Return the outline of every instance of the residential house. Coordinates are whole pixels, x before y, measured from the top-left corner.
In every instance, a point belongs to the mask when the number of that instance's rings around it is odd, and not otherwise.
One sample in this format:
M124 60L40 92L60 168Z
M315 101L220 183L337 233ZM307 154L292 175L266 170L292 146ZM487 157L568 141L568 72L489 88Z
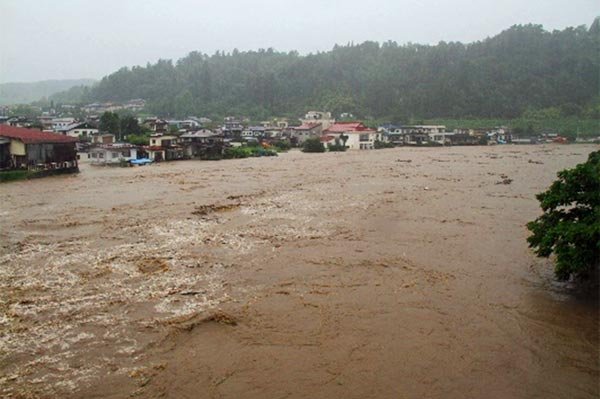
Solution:
M170 127L174 127L178 129L180 131L191 131L196 130L202 127L200 123L197 120L193 119L186 119L184 120L169 120L167 121Z
M340 138L330 135L321 135L319 138L320 142L324 145L325 149L332 145L341 144L339 145L344 144L338 139Z
M167 133L169 129L169 125L167 121L165 120L154 117L150 117L152 118L147 118L143 120L142 125L143 126L156 133Z
M38 121L41 125L43 128L43 130L51 131L52 129L52 122L53 116L49 115L47 112L42 115L38 117Z
M59 134L5 125L0 125L0 168L5 169L55 170L78 171L76 147L77 139Z
M266 128L264 134L264 138L273 140L274 139L281 139L283 136L284 128L270 127L272 128Z
M137 159L137 147L127 143L114 143L110 144L100 144L91 148L88 154L91 164L102 165L111 165L119 164L124 161L128 161L132 159Z
M71 137L80 138L80 137L87 138L93 135L98 134L99 130L93 125L87 122L82 122L80 123L76 123L69 125L63 127L58 129L57 132Z
M289 125L288 120L284 118L282 119L275 118L275 119L268 121L264 121L260 122L260 125L267 129L277 128L278 129L282 130L283 129L287 129Z
M311 138L320 137L323 131L323 125L318 122L312 122L308 123L304 123L297 127L292 128L290 132L290 140L293 145L302 145L306 139Z
M325 130L335 123L335 119L333 119L331 113L327 112L315 111L309 111L304 117L300 119L303 124L308 124L319 123L322 125L322 129Z
M240 139L242 135L242 131L245 129L240 119L231 116L224 119L224 124L221 129L222 132L225 138L231 138Z
M183 147L178 144L178 138L179 137L159 134L154 134L150 136L149 142L149 146L144 147L144 148L148 154L148 157L154 161L172 160L181 159L184 157Z
M536 137L514 137L511 142L513 144L538 144L539 142L538 138ZM554 139L555 141L553 142L562 143L562 137L557 137L559 138Z
M224 144L223 136L219 133L215 133L207 129L204 129L193 132L186 133L180 136L180 144L184 149L184 156L191 158L216 158L222 155Z
M61 132L61 128L62 129L66 127L75 123L77 121L73 118L69 117L64 117L66 118L53 118L51 122L52 126L52 129L56 132Z
M394 132L401 128L401 127L402 126L389 123L388 123L378 126L377 131L382 133L387 134L391 132Z
M512 135L508 129L504 127L496 127L487 132L487 137L489 145L492 143L497 144L506 144L510 143L512 139Z
M266 129L262 126L250 126L242 131L241 136L246 138L251 137L253 137L259 139L264 137Z
M432 141L435 141L441 144L446 143L446 126L442 125L402 125L389 130L386 136L387 141L399 145L422 145L427 144Z
M323 131L323 136L330 136L336 139L343 143L343 136L347 137L345 144L346 148L359 150L374 149L376 141L382 141L383 137L383 133L367 127L362 122L337 122L329 127L329 128Z
M454 136L454 132L431 132L433 133L428 133L428 139L429 143L441 145L448 145L452 144L452 136Z
M6 122L6 124L7 124L14 127L20 127L27 128L31 127L32 124L28 117L21 116L12 116L14 117L9 117Z
M99 114L106 112L112 112L120 110L126 107L122 105L111 102L106 102L104 103L95 103L89 104L81 108L84 112L88 113L92 113Z
M96 133L91 135L91 143L94 144L110 144L115 143L115 135L106 133Z
M454 145L476 145L481 144L480 139L480 137L473 135L462 133L454 133L451 137L451 144Z

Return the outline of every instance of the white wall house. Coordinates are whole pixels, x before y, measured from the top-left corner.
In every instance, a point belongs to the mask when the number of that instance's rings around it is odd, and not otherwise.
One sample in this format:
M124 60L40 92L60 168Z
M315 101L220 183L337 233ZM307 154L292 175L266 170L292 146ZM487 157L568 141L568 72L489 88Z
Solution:
M323 133L326 136L331 136L335 138L339 138L343 135L348 137L348 138L345 144L348 149L361 150L374 149L375 145L375 141L383 141L383 132L378 132L365 126L365 125L359 122L338 122L333 125Z
M150 136L149 143L150 146L154 146L161 147L175 145L178 141L178 137L174 136L157 134L154 134Z
M333 119L331 113L327 112L315 111L309 111L301 120L302 124L309 124L320 123L323 129L327 129L335 123L335 119Z
M51 120L52 125L52 129L57 132L66 127L75 123L75 119L73 118L55 118Z
M86 123L76 123L64 127L60 129L60 132L68 136L77 138L80 137L84 137L86 138L99 133L99 130L90 125Z
M242 137L256 137L254 138L264 137L265 133L265 128L261 126L253 126L245 129L241 132Z
M347 132L348 139L346 142L346 146L350 149L356 149L361 150L374 149L375 141L381 141L382 134L377 132L373 130L366 132Z
M115 144L111 145L99 145L89 150L89 159L92 164L102 164L106 165L113 164L118 164L124 161L137 158L137 148L133 146L125 144Z

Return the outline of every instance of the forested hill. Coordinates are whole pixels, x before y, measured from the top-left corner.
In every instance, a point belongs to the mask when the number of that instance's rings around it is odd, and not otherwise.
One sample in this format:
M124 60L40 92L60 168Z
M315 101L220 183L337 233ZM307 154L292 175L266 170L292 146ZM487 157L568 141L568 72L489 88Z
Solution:
M516 117L526 110L558 106L578 112L598 100L599 76L600 27L598 17L589 29L585 26L550 32L537 25L514 26L494 37L470 44L440 42L436 45L428 45L367 42L355 45L336 46L331 51L303 56L296 52L284 53L269 49L247 52L217 53L210 56L195 51L175 63L165 60L144 67L124 68L104 78L93 88L83 93L82 101L120 101L136 98L146 98L150 112L166 116L238 114L256 116L302 114L308 109L322 109L335 113L350 112L359 117L387 117L397 120L404 120L409 117Z

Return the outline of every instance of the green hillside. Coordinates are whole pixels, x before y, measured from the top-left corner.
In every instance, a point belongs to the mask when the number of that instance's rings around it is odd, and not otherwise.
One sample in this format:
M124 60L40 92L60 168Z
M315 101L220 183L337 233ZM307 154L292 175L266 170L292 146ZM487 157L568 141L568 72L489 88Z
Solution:
M298 115L310 108L323 109L334 113L349 112L360 118L387 119L392 121L440 118L486 118L511 119L522 116L526 111L549 109L566 117L579 116L592 119L598 116L600 30L597 18L590 28L583 26L550 32L537 25L514 26L491 38L468 44L454 42L429 45L367 42L334 47L331 51L303 56L295 52L283 53L271 49L245 52L217 53L211 56L196 51L175 62L162 60L144 67L124 68L104 78L90 90L73 92L78 101L122 101L134 98L145 98L148 102L148 111L165 116L183 116L193 114L220 116L231 114L248 115L257 119L273 115Z

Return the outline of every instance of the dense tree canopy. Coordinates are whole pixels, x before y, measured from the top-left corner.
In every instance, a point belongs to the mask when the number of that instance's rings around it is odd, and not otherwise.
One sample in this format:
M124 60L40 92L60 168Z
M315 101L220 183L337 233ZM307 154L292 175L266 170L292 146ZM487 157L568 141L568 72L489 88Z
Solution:
M210 56L195 51L176 62L162 60L144 67L123 68L105 78L89 90L74 89L80 101L124 101L134 98L145 98L148 102L148 110L159 115L179 117L191 114L210 115L242 114L260 118L272 115L298 115L310 108L325 109L334 113L349 112L360 118L371 117L389 117L396 120L405 120L411 117L515 117L530 109L556 107L566 114L577 114L585 111L598 95L600 35L597 20L589 30L584 26L549 32L538 25L514 26L494 37L470 44L440 42L436 45L428 45L366 42L356 45L336 46L331 51L301 56L296 52L282 53L271 49L245 52L234 51L229 54L218 52Z
M100 118L99 127L101 131L113 134L120 138L121 127L120 122L119 115L115 113L111 112L105 112Z
M559 279L566 280L573 276L583 277L598 276L598 268L600 264L600 150L590 154L587 162L576 166L574 169L559 172L558 178L547 191L541 193L537 197L544 212L542 216L527 225L532 234L528 239L530 246L534 248L539 256L547 257L554 253L556 257L556 264L555 273Z

